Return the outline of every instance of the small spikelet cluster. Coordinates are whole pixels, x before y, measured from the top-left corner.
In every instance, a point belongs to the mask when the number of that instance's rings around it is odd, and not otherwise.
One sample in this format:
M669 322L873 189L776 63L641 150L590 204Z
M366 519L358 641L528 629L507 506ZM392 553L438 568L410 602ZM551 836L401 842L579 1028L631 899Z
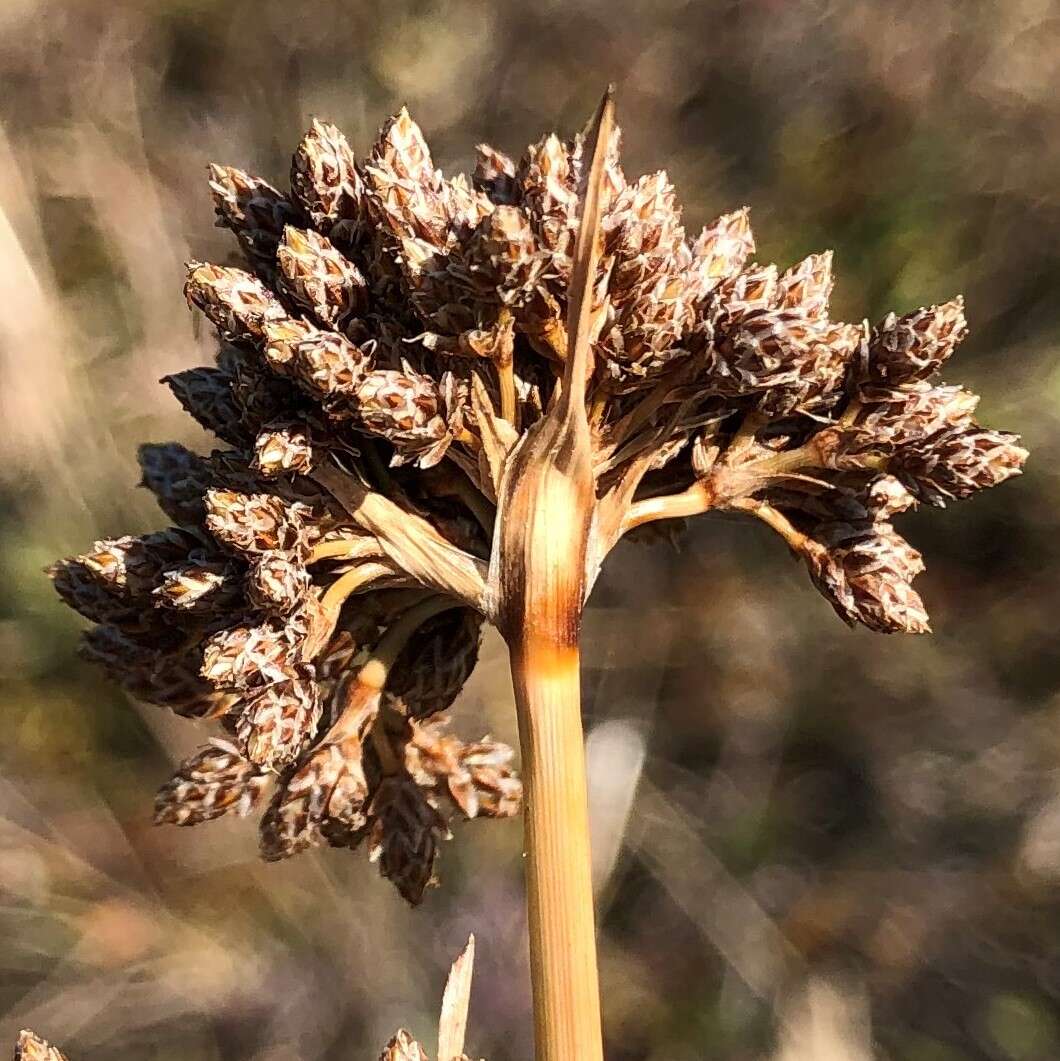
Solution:
M66 1056L58 1049L28 1030L23 1030L19 1034L14 1053L14 1061L66 1061Z
M438 1061L471 1061L464 1049L474 967L475 939L472 935L465 949L452 965L443 994L437 1035ZM388 1042L379 1056L379 1061L429 1061L429 1057L424 1047L406 1029L400 1029Z
M483 144L472 177L447 177L436 167L422 131L403 109L359 158L336 127L316 120L294 152L287 189L228 165L209 167L217 223L234 233L246 267L190 262L185 285L186 300L219 333L216 365L174 372L164 380L186 411L220 441L205 456L173 442L141 447L142 480L173 526L157 533L108 539L50 569L57 593L92 624L82 648L132 695L221 727L222 736L185 762L158 796L157 820L189 825L262 806L262 856L276 860L317 845L365 849L409 901L420 901L452 819L511 816L522 798L509 749L488 739L467 744L445 729L445 717L476 666L482 622L498 620L502 495L521 448L556 408L570 351L568 313L581 206L591 171L600 207L596 272L588 277L585 400L594 487L587 587L622 533L712 509L758 516L783 537L842 619L880 631L925 631L928 615L912 584L924 563L893 525L906 509L963 499L1019 473L1026 455L1015 436L978 425L975 395L937 378L968 330L961 298L868 325L831 319L832 253L812 254L786 270L758 260L747 209L727 212L691 236L666 172L626 179L616 131L586 159L586 137L544 136L516 159Z

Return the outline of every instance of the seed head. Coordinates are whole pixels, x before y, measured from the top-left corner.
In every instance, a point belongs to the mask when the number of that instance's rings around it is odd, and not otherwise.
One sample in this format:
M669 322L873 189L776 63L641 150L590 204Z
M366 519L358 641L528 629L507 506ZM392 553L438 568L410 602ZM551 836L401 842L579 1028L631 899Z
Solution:
M310 846L364 847L408 901L421 901L451 820L514 815L523 795L509 748L487 737L468 743L445 726L476 663L483 621L502 623L526 564L521 525L537 517L510 503L529 477L575 467L586 511L548 511L587 528L586 564L575 581L587 595L607 553L624 533L664 540L694 512L715 509L761 517L804 560L815 584L844 620L884 632L928 630L927 616L912 583L924 565L890 521L918 504L957 500L1018 474L1026 456L1016 437L977 425L974 394L936 378L967 330L961 299L884 321L875 327L832 321L833 255L812 254L786 270L757 261L747 208L722 215L690 240L675 189L663 170L627 179L619 160L620 137L541 137L516 160L483 144L472 178L441 174L418 124L402 109L358 161L338 128L316 120L293 152L289 192L232 166L212 166L209 183L219 223L235 234L247 268L192 262L185 297L220 333L216 365L174 372L165 381L182 406L225 447L201 454L172 441L140 448L141 479L173 526L145 536L116 536L50 568L59 597L92 623L81 649L133 696L191 718L217 721L226 737L190 758L159 796L158 821L194 825L232 809L245 814L276 786L261 820L261 854L279 860ZM582 214L600 214L592 239L576 239Z

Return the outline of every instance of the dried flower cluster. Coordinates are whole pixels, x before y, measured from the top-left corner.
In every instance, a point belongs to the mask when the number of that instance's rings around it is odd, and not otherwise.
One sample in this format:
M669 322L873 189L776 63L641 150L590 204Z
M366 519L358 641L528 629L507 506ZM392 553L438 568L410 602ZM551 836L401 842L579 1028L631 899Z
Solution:
M29 1030L22 1030L16 1043L14 1055L14 1061L66 1061L65 1055L59 1050Z
M218 363L165 378L178 400L224 447L202 457L175 443L142 447L143 481L175 526L155 534L104 541L51 570L62 599L98 625L86 635L85 649L134 695L194 719L217 721L223 733L185 762L157 796L156 819L183 825L262 807L263 857L280 859L312 845L365 846L384 872L413 903L422 896L451 815L509 817L521 802L509 749L488 739L468 744L447 733L444 718L476 663L482 620L498 621L505 590L498 580L505 493L527 435L547 420L569 357L567 323L583 173L584 138L543 137L517 161L484 146L471 180L439 173L418 126L403 109L359 160L337 128L315 121L294 154L289 191L225 165L209 169L218 223L232 231L245 257L244 267L191 263L185 294L220 334ZM962 499L1018 473L1026 455L1014 436L978 426L973 395L936 377L967 331L962 300L883 319L876 327L831 321L832 254L813 255L784 272L758 261L746 209L724 215L690 239L665 172L628 180L620 165L617 132L605 147L597 268L589 284L591 357L585 387L595 497L583 589L587 595L610 548L628 531L714 509L748 513L772 526L805 563L813 583L844 620L885 632L927 630L927 614L911 583L923 567L919 553L895 531L892 518L918 504Z

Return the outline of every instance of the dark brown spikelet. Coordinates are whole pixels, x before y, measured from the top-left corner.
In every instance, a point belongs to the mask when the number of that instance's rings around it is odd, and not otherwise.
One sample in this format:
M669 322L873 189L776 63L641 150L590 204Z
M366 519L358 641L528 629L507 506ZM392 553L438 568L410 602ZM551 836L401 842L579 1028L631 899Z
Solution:
M851 625L859 622L880 633L924 633L930 630L928 618L919 595L912 588L912 580L925 569L921 556L884 521L864 525L838 524L821 524L814 529L812 536L822 546L809 555L810 573L818 588L841 617Z
M65 1061L67 1056L31 1031L23 1029L19 1034L14 1053L14 1061Z
M423 719L449 708L462 690L477 663L481 639L482 617L469 609L459 609L444 613L424 625L404 650L388 681L386 692L388 704L410 718Z
M201 491L197 485L207 477L206 463L202 458L179 443L143 444L138 451L138 460L142 473L141 485L154 494L160 507L167 516L178 524L191 525L199 520L203 511Z
M232 393L231 377L220 369L203 367L188 370L163 377L162 382L168 386L183 408L202 426L230 444L238 445L245 441L246 433L239 408Z
M422 901L425 889L432 881L439 842L449 834L446 824L421 787L404 771L383 778L375 791L369 811L370 829L369 858L379 864L381 874L390 881L411 905L417 905Z
M901 450L892 465L894 469L920 499L940 507L950 500L966 499L981 490L995 486L1020 473L1029 453L1018 444L1019 436L1003 432L990 431L973 427L949 431L931 438L919 445L910 445Z
M900 318L891 313L874 329L869 349L869 366L871 375L878 380L893 384L909 383L930 378L935 375L965 337L968 330L964 312L964 300L959 297L947 303L921 309Z
M244 818L254 809L268 782L268 773L244 757L229 743L215 739L182 763L173 778L160 789L155 800L155 824L195 825L232 813Z
M674 189L663 171L627 186L617 197L612 212L606 250L613 258L609 292L614 311L614 323L604 339L606 364L617 389L628 389L647 385L674 360L688 355L689 350L681 343L694 327L701 289L684 236Z

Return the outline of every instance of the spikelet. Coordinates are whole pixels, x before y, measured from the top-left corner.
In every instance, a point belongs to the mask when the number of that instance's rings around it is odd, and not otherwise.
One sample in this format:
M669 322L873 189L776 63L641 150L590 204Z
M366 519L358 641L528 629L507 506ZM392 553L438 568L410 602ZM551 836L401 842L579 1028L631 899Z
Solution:
M234 341L256 341L263 338L265 323L284 319L287 315L282 305L261 281L243 270L193 262L188 265L185 295L188 302L202 311L223 336Z
M733 277L741 271L749 258L755 252L755 244L749 221L749 209L745 207L740 210L723 215L705 227L693 245L693 267L698 277L702 293L707 296L720 283Z
M901 384L928 379L936 374L967 334L963 297L959 297L947 303L918 310L900 318L891 313L873 331L869 352L869 364L871 375L878 380L893 384Z
M451 378L443 378L440 385L406 365L402 371L380 369L367 374L357 389L356 400L359 421L364 430L386 439L395 448L393 463L397 465L413 460L422 468L431 467L443 458L452 440L450 423L454 389Z
M356 736L348 736L340 740L323 742L283 780L261 823L261 852L265 860L274 861L286 858L306 848L324 843L353 848L361 842L368 819L367 812L368 787L364 772L361 740Z
M428 1061L428 1056L424 1048L404 1029L400 1029L387 1044L380 1056L379 1061Z
M308 313L321 325L332 327L365 310L367 302L367 284L359 270L325 237L311 230L302 230L288 226L277 250L277 260L280 272L280 290L303 311Z
M694 329L697 301L702 292L684 238L675 191L664 172L658 172L626 187L616 198L609 223L605 247L612 260L608 291L614 310L614 321L603 341L607 369L618 391L648 384L676 358L687 356L689 351L679 343Z
M820 254L813 254L793 266L779 277L777 287L777 299L779 307L797 311L809 319L827 319L829 301L834 284L832 270L834 253L827 251Z
M468 819L481 815L488 817L510 817L519 812L522 798L522 784L511 768L514 752L509 746L486 737L477 742L468 744L445 732L445 723L413 723L405 749L404 763L407 771L422 788L442 790Z
M355 164L354 156L345 137L335 126L314 119L311 127L299 145L292 160L291 187L295 198L323 234L343 239L347 244L355 242L362 223L364 189Z
M921 556L884 521L865 525L837 524L822 524L815 528L812 537L824 547L811 554L810 571L814 582L839 615L851 625L859 622L878 632L924 633L930 629L922 601L911 585L912 581L924 568Z
M381 874L393 883L403 897L412 905L418 905L422 900L425 889L432 882L439 841L449 834L442 817L426 797L423 789L407 774L401 773L384 777L375 791L369 811L369 856L372 862L378 862Z
M286 225L299 223L301 215L297 207L277 190L266 182L233 167L211 164L209 168L209 183L213 196L218 225L228 228L234 232L251 265L269 276L274 268L277 245Z
M154 824L196 825L230 813L245 817L254 809L268 782L268 774L243 756L229 743L216 739L184 761L172 779L159 790L155 800Z
M267 769L275 769L293 761L313 735L321 716L320 690L314 678L303 670L292 669L290 676L262 687L245 697L236 727L236 736L247 758L253 763Z
M250 466L268 480L293 473L305 475L312 470L316 462L316 452L312 430L309 424L303 420L282 420L265 425L254 441L254 457Z
M445 710L451 706L468 680L477 662L481 637L482 617L468 609L460 609L447 612L424 624L403 651L387 684L386 693L389 706L410 718L422 719Z
M14 1061L66 1061L66 1056L58 1049L54 1047L31 1031L23 1029L19 1034L14 1053Z
M948 500L966 499L977 492L995 486L1020 473L1028 452L1018 444L1018 435L972 427L945 432L919 445L905 446L890 465L919 499L942 508Z

